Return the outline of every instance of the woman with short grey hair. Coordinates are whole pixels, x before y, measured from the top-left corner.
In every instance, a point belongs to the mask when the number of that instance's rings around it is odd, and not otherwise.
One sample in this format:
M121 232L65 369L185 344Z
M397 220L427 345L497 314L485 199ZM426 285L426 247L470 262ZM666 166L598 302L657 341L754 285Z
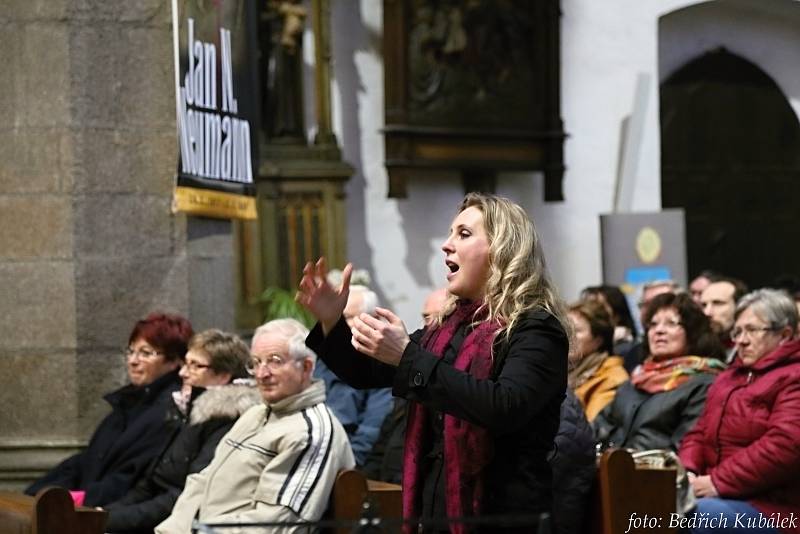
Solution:
M723 518L712 532L716 534L731 533L737 524L754 525L747 533L800 533L796 517L793 522L780 520L793 517L800 499L800 478L796 475L800 464L800 427L797 423L800 418L800 342L797 338L798 313L792 300L782 291L762 289L746 294L738 303L731 337L737 347L736 359L728 369L719 375L709 390L704 411L694 428L686 434L679 451L680 457L690 474L693 490L699 499L696 513L701 517ZM696 528L691 533L707 533L710 529Z
M772 289L759 289L744 295L737 303L735 314L735 319L748 308L752 309L754 313L762 317L774 328L779 329L785 326L791 327L792 331L796 332L798 323L798 312L794 303L785 292Z

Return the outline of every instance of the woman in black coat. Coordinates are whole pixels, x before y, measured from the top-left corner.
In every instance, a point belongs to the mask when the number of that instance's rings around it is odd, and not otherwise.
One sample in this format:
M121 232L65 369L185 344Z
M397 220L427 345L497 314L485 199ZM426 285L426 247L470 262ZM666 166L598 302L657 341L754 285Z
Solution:
M25 490L30 496L46 486L60 486L76 492L76 503L91 506L102 506L119 498L127 492L157 454L161 451L171 423L165 421L165 413L173 392L180 388L178 371L186 351L187 343L193 332L189 321L177 315L154 313L137 322L130 335L125 357L130 384L103 397L111 406L112 412L101 421L85 450L65 460Z
M245 364L249 357L249 350L246 344L235 335L216 330L208 330L195 335L190 341L185 363L180 372L183 382L183 389L175 394L169 412L169 418L178 423L168 439L163 451L153 462L145 474L125 496L105 507L109 513L106 531L116 533L152 533L155 526L168 517L184 486L186 477L201 470L210 463L217 445L241 414L260 401L260 396L255 388L248 384L233 383L234 379L246 376Z
M409 420L405 440L403 476L403 513L407 519L422 518L426 531L447 531L447 518L498 515L528 516L551 510L552 474L547 460L559 423L559 411L566 387L568 340L565 330L563 307L548 276L534 226L521 207L503 198L490 195L470 194L463 201L443 247L450 300L436 323L409 336L401 320L388 309L377 308L379 319L363 314L355 319L352 329L340 318L348 295L350 264L345 268L342 286L334 290L327 282L324 259L306 266L297 298L320 320L306 341L341 379L358 388L393 386L393 394L410 401ZM452 522L448 531L458 533L470 530L465 523ZM496 531L500 523L485 524L487 531ZM530 523L521 530L529 533Z

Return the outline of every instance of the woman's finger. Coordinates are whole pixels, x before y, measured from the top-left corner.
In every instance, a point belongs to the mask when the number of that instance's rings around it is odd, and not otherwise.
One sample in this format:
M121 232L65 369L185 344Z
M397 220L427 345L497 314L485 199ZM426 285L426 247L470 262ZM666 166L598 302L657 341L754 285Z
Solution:
M361 313L355 318L358 322L371 330L378 330L382 327L383 322L370 315L366 313Z
M390 310L386 308L376 307L375 312L379 317L386 319L387 322L395 326L402 326L402 320Z
M360 339L369 339L374 329L362 319L361 315L366 315L365 319L370 317L365 314L361 314L360 316L356 316L353 321L353 327L355 331L360 337Z
M342 272L342 284L339 290L340 295L345 293L349 291L350 284L353 267L352 263L347 263Z
M327 273L327 264L326 260L324 256L321 256L316 263L316 271L315 273L317 277L323 280L326 279Z
M356 336L351 336L351 343L356 350L362 353L370 356L374 356L374 351L356 339Z
M316 287L311 277L307 276L303 276L300 282L299 288L302 292L310 294L313 293Z

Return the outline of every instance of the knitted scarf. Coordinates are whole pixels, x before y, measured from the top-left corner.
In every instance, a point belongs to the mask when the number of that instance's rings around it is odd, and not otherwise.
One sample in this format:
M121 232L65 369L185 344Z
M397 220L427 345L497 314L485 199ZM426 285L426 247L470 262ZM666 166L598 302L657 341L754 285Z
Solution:
M443 431L446 511L449 517L477 516L480 512L483 495L483 469L489 462L493 454L493 443L487 430L452 416L445 414ZM421 340L421 347L441 358L455 334L463 323L479 322L466 336L453 364L456 369L464 371L478 379L489 378L492 366L492 346L496 333L500 326L498 322L482 320L486 318L486 308L479 311L480 303L463 303L438 327L430 327ZM426 439L429 411L420 404L412 402L409 407L405 441L403 469L403 514L405 518L419 517L421 496L425 478L420 461L431 446L430 437ZM453 523L450 527L451 534L462 534L466 530L463 524ZM408 525L405 532L411 532L415 529Z
M698 356L685 356L663 360L655 360L651 355L640 365L635 368L631 376L631 383L637 388L652 394L668 391L675 389L696 375L704 373L718 374L726 368L725 364L718 359Z
M574 390L578 388L595 375L597 371L608 357L608 353L606 351L593 353L582 358L568 374L568 387Z

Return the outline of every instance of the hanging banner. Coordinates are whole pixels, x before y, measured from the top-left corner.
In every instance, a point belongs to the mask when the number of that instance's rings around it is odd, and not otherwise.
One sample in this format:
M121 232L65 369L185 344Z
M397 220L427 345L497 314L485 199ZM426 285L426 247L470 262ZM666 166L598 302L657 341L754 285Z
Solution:
M255 19L251 0L227 0L223 2L198 0L172 0L173 37L178 143L178 162L173 210L198 215L221 218L256 219L256 208L254 177L257 167L257 76L255 58Z

